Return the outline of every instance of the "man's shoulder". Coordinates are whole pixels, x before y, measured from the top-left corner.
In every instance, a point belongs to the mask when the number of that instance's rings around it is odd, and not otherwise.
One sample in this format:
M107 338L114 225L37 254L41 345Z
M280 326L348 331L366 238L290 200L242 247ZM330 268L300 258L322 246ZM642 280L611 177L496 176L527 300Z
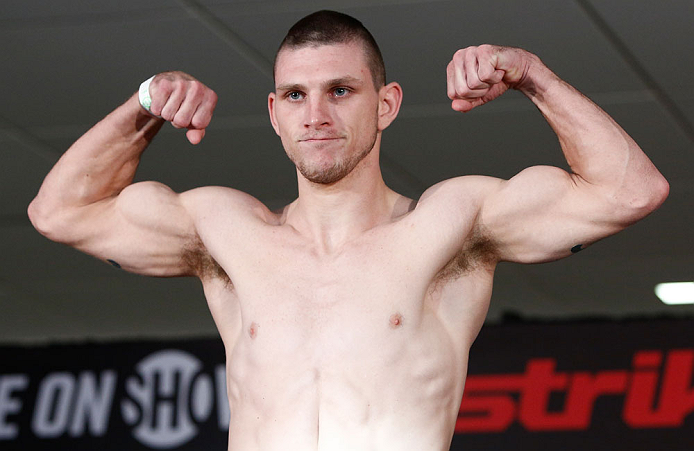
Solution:
M182 202L196 220L211 221L253 221L272 222L275 215L259 200L250 194L232 188L220 186L207 186L192 189L181 194Z
M430 211L434 214L438 214L442 211L456 212L460 208L464 208L467 212L471 209L478 210L481 206L485 198L491 193L499 189L504 181L501 179L493 177L476 175L466 175L445 180L435 184L426 190L422 195L417 203L417 209L426 211Z
M489 269L496 263L493 240L478 220L486 197L500 187L503 181L492 177L476 176L462 176L440 182L425 191L418 201L416 207L395 224L395 233L388 233L389 237L399 243L402 251L416 253L416 259L431 275L432 280L453 280L464 274L469 275L477 269Z
M257 243L257 236L262 227L273 223L275 215L261 202L250 194L229 187L217 186L204 186L181 193L182 202L193 218L196 233L187 244L184 250L184 260L193 271L203 282L222 281L225 288L233 285L226 271L230 259L236 256L243 250Z

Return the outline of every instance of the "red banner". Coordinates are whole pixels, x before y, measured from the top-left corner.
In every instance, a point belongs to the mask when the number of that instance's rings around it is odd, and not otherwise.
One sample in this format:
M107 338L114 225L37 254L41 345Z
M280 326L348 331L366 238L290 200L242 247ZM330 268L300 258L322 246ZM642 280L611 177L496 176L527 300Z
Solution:
M694 320L671 320L646 321L517 324L485 327L471 350L469 374L457 422L452 449L497 450L501 449L528 450L548 449L605 451L613 449L686 451L694 449Z
M500 451L576 450L605 451L694 451L694 320L662 320L621 322L525 323L485 326L471 350L468 377L451 450ZM0 449L4 451L34 449L49 450L225 450L229 412L226 399L224 352L220 340L190 340L186 341L138 342L0 348Z

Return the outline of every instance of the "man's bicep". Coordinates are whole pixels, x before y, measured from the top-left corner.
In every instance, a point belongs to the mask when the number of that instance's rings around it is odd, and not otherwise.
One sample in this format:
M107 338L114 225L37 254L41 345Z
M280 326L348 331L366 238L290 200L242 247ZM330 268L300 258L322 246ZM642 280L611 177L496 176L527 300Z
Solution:
M479 221L495 243L501 260L525 263L536 263L556 260L580 251L589 245L624 228L627 224L619 221L613 210L614 206L609 200L609 195L575 175L555 167L535 166L524 170L510 180L501 182L484 197Z
M169 277L170 276L191 275L190 270L183 256L186 248L196 243L195 226L190 214L183 205L179 195L164 185L156 182L142 182L128 186L118 195L82 209L74 220L75 227L74 242L67 243L82 251L107 262L120 269L144 275Z

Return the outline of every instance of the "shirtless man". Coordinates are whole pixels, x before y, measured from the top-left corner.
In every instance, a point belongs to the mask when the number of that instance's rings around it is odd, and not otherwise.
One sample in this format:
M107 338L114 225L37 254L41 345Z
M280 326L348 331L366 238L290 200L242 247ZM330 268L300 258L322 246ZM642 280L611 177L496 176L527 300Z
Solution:
M445 450L449 448L466 377L468 350L483 324L490 298L495 267L500 260L527 263L556 260L620 230L656 209L667 196L668 184L634 141L604 112L552 73L536 56L523 50L485 45L457 51L448 67L448 92L454 110L467 111L493 99L510 88L520 90L538 107L558 136L572 174L553 167L531 167L508 180L477 176L456 177L429 188L416 203L385 186L379 167L380 134L397 116L403 92L397 83L385 84L381 55L368 33L355 19L325 11L303 18L289 33L276 57L274 92L267 97L271 123L297 169L299 198L276 213L251 196L229 188L205 187L178 194L158 182L131 183L141 155L165 120L186 129L189 141L199 143L212 116L217 95L192 77L177 72L157 75L150 86L152 115L141 107L136 94L80 138L51 170L28 212L40 233L136 273L155 276L199 276L226 350L228 395L231 411L228 448L235 451L308 450Z

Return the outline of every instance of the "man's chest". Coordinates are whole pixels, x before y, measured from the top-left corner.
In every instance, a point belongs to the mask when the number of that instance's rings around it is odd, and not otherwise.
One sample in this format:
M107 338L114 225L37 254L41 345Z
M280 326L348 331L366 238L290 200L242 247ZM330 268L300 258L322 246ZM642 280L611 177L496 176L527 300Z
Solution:
M296 352L310 342L317 354L334 352L344 346L340 353L359 353L363 349L372 349L380 343L406 337L451 324L456 327L470 314L458 306L479 293L467 290L467 286L478 286L474 271L458 277L456 281L446 280L444 288L436 274L441 268L434 267L436 246L423 246L406 233L406 227L393 227L373 232L348 243L335 252L321 252L307 242L279 228L267 228L254 235L257 239L230 243L226 240L208 241L205 245L214 246L216 259L232 281L227 295L238 308L241 333L239 338L259 345L265 343L276 352ZM214 303L216 309L224 309L227 303Z
M232 283L231 294L239 307L242 332L239 338L253 345L272 348L271 354L301 352L310 343L316 356L336 353L345 354L362 352L360 348L373 349L374 345L386 339L391 340L412 332L420 325L426 302L428 282L419 275L415 263L406 261L403 253L386 243L368 242L347 246L340 252L329 255L316 253L309 248L294 244L290 245L270 238L247 249L242 255L236 254L239 261L226 262Z
M420 310L425 297L427 281L418 278L416 272L393 252L388 252L383 249L368 249L362 248L350 248L337 255L317 255L309 250L294 248L276 247L264 255L259 252L235 273L235 290L243 308L250 314L270 314L289 318L302 317L314 327L331 327L331 323L343 321L354 321L397 310L404 311Z

